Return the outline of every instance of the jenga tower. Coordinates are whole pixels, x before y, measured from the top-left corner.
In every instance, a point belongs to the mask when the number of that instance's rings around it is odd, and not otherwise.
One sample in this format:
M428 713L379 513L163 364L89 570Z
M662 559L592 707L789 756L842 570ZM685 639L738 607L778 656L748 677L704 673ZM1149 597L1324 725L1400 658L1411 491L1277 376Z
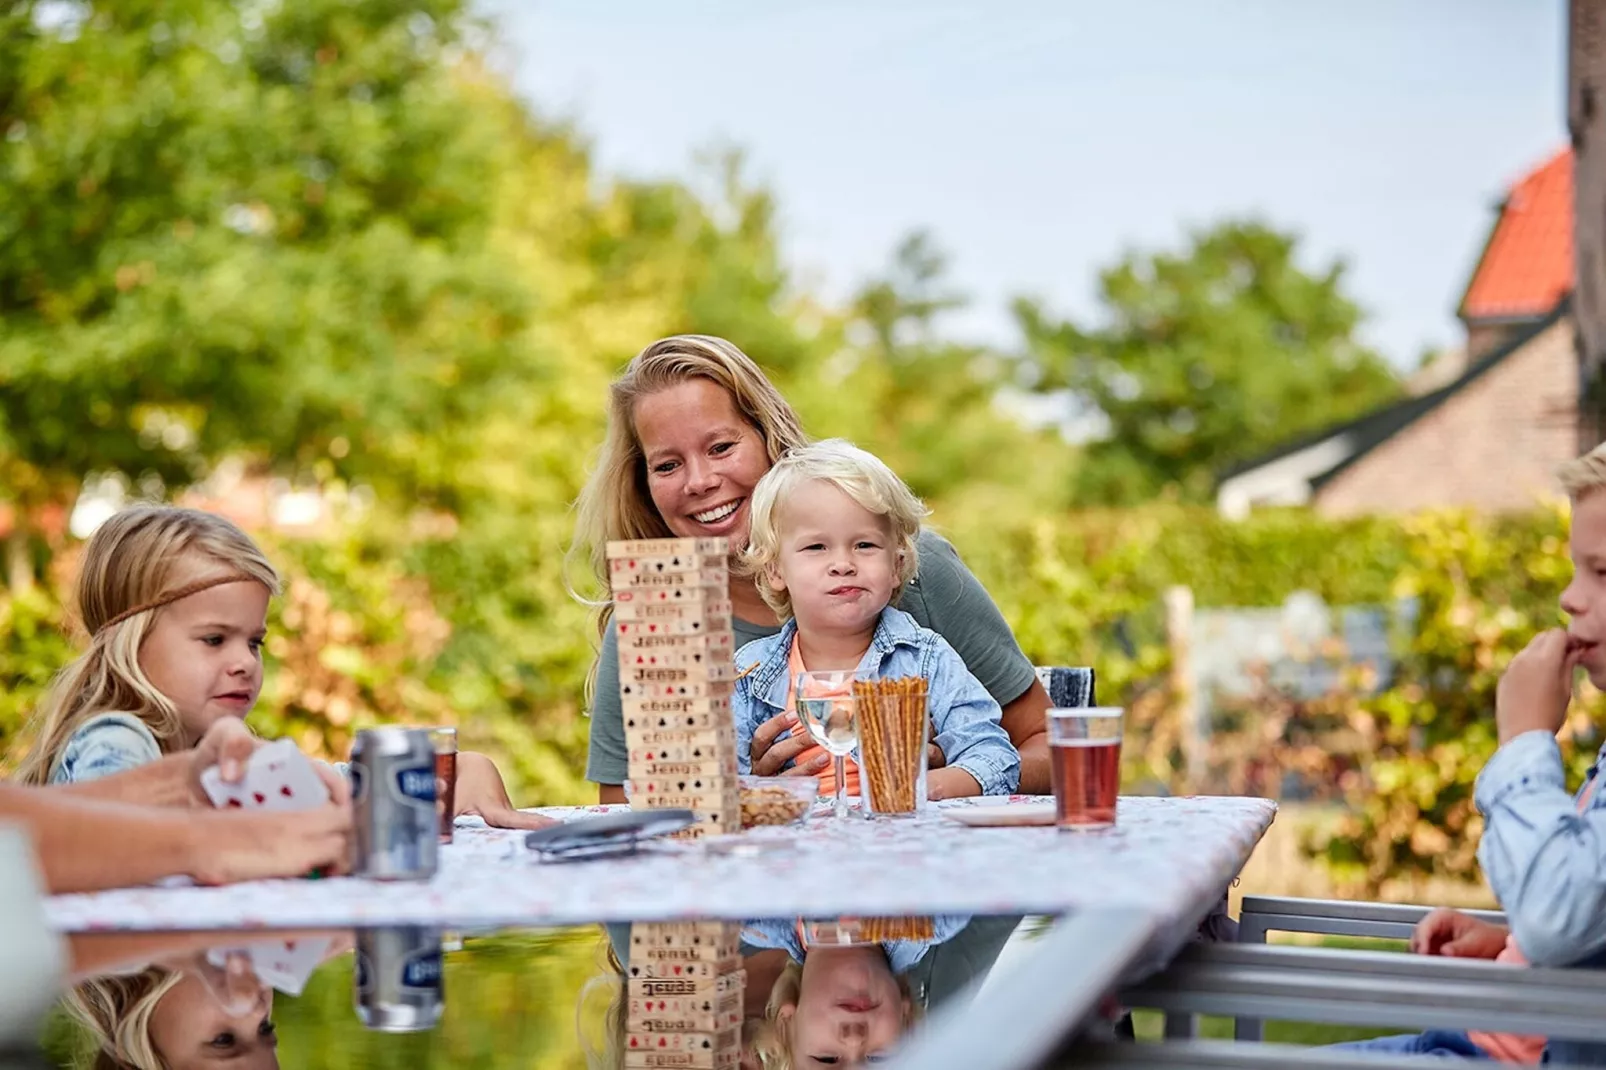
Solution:
M689 809L697 813L697 823L680 834L684 839L740 831L740 803L735 736L730 704L734 673L727 539L617 540L606 545L617 629L621 697L628 752L628 791L633 809Z
M628 966L624 1068L694 1068L698 1070L734 1070L739 1064L745 978L739 954L740 924L712 922L634 924Z

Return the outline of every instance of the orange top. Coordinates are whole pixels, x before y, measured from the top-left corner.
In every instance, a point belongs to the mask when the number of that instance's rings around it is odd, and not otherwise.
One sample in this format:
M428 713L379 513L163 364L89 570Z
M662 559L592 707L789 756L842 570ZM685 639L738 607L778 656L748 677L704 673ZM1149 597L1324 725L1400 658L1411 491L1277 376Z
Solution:
M797 723L793 697L793 692L798 674L807 670L802 661L795 633L788 656L786 708L793 712L794 732L807 733L807 728ZM844 759L844 793L849 796L857 796L860 791L858 766L851 756ZM819 790L822 795L835 795L834 765L828 765L819 775ZM801 766L821 755L827 754L823 747L814 744L797 756L794 761L795 766Z
M1468 1031L1469 1039L1497 1061L1526 1064L1535 1064L1540 1061L1547 1041L1545 1037L1538 1036ZM1507 942L1495 961L1518 966L1527 965L1527 961L1513 935L1508 937ZM1598 774L1589 783L1581 794L1578 803L1579 812L1584 811L1603 774Z

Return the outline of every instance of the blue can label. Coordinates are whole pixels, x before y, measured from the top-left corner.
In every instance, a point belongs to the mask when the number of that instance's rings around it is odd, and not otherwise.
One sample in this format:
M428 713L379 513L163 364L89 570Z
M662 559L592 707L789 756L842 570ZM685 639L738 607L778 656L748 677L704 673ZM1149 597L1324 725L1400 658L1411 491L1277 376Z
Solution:
M411 956L405 963L402 971L401 982L404 988L435 990L442 986L442 957L439 949Z
M395 772L395 786L399 795L403 798L433 806L436 800L436 779L433 764L424 767L398 768Z

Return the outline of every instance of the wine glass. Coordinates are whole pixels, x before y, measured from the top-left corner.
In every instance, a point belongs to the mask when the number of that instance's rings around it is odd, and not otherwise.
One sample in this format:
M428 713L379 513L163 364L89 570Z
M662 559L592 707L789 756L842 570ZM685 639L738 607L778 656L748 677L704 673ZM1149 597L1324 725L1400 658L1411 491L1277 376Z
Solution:
M794 681L794 702L799 719L814 740L833 757L835 796L834 814L837 819L848 818L848 810L844 796L844 758L858 746L857 700L852 689L856 674L851 670L801 671Z

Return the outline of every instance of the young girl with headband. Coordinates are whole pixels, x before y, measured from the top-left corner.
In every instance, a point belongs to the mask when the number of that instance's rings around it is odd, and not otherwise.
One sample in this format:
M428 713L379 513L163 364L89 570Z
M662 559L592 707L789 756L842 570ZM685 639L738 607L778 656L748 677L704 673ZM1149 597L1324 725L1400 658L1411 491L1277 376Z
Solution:
M120 773L195 746L211 725L226 717L246 718L259 696L263 677L262 654L269 598L280 590L279 576L254 541L226 518L197 510L159 505L138 505L113 514L88 541L74 596L90 648L55 677L36 714L35 746L19 766L17 780L29 784L82 782ZM458 755L456 815L477 814L496 827L536 829L552 824L551 819L514 810L495 764L484 754L466 751ZM321 767L326 780L336 775Z
M269 597L279 592L279 576L255 543L228 519L193 509L143 505L122 510L103 523L87 544L74 597L90 641L88 649L53 680L37 711L35 745L18 770L18 780L28 784L71 783L113 775L194 746L214 722L225 717L244 718L256 702L263 681L261 656Z

